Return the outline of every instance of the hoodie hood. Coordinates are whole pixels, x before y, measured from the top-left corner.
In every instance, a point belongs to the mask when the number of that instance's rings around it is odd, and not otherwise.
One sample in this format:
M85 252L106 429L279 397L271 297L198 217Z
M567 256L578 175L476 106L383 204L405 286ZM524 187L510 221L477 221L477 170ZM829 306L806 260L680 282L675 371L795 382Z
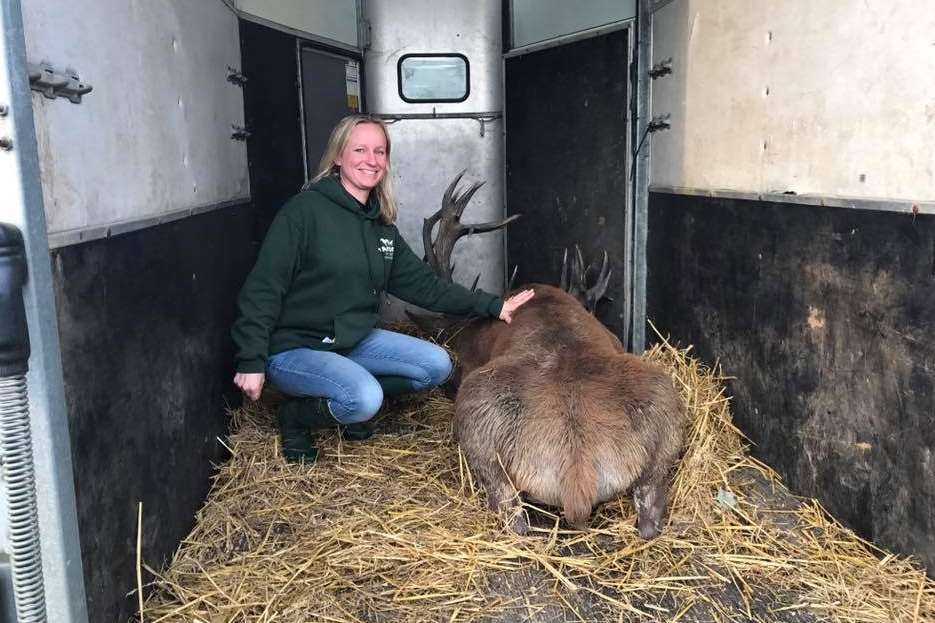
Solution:
M367 219L374 220L380 218L380 205L375 192L370 192L367 204L362 204L347 191L341 183L339 176L333 175L327 177L312 185L308 190L320 193L337 205Z

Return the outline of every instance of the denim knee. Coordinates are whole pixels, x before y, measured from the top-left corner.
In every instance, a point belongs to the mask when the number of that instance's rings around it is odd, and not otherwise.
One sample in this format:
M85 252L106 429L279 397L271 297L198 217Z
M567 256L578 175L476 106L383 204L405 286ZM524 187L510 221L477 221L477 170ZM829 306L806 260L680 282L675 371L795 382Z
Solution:
M414 380L415 389L420 390L428 389L439 385L446 381L451 374L453 365L450 357L445 349L432 344L430 348L426 348L423 356L423 360L420 363L427 376L427 380L417 379Z
M353 387L346 401L331 400L331 410L336 420L343 424L353 424L370 420L379 410L383 402L383 391L379 383L371 376Z

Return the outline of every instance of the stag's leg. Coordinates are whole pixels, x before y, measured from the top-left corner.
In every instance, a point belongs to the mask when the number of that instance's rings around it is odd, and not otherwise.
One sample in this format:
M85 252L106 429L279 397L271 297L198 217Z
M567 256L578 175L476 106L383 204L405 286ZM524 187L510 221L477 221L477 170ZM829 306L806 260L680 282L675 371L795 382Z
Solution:
M528 530L528 522L522 507L520 496L500 466L498 462L471 460L470 455L468 460L474 476L486 492L488 505L493 510L504 517L509 527L518 534L525 535Z
M633 497L637 512L637 526L641 536L645 539L650 539L658 535L661 529L671 482L670 474L681 450L683 433L684 407L679 396L673 392L670 396L668 403L658 408L656 415L663 422L662 431L658 444L651 453L652 459L644 475L637 482L633 489Z
M647 482L641 482L633 487L633 499L637 512L637 527L642 538L648 540L657 536L661 530L668 492L668 486L665 478L657 478Z
M633 498L637 513L637 527L642 538L651 539L658 535L662 527L663 518L666 508L670 485L670 470L676 459L680 446L681 435L666 435L652 454L653 458L651 463L642 477L638 479L633 488Z
M522 411L521 402L512 390L509 381L509 369L506 365L482 370L477 370L467 375L459 389L456 404L454 426L458 441L465 454L474 476L486 492L490 508L506 516L508 525L519 534L525 534L528 529L528 522L522 510L521 500L507 472L511 452L516 440L518 424Z

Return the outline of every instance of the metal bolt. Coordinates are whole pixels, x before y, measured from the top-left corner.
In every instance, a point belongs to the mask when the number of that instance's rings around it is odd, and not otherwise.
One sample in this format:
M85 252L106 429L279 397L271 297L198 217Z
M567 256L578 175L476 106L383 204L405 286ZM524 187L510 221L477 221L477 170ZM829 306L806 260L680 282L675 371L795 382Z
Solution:
M3 104L0 104L0 117L4 117L7 116L9 110L7 105Z
M11 151L13 148L13 142L11 138L7 136L2 136L0 139L0 148L4 151Z

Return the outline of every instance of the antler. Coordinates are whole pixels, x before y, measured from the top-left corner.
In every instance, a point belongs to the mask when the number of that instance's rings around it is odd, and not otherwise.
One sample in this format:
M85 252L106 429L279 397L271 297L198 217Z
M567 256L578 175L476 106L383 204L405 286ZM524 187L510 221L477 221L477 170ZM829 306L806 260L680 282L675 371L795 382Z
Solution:
M518 271L518 265L515 265L510 277L506 290L507 291L511 291L514 287Z
M478 233L484 233L502 228L520 216L519 214L511 216L499 221L466 225L461 223L460 219L468 203L475 193L485 182L474 182L465 192L457 193L456 188L466 170L462 170L454 179L444 193L441 208L429 218L424 219L422 235L427 262L434 271L448 281L452 281L453 267L450 263L451 254L456 241L463 236ZM437 222L438 228L435 241L432 241L432 232Z
M588 276L594 269L593 264L585 265L580 248L576 243L575 248L575 256L569 268L568 261L568 249L564 253L561 273L560 288L576 297L589 312L594 314L598 303L605 295L612 272L609 268L608 253L604 250L601 267L594 285L588 289Z

